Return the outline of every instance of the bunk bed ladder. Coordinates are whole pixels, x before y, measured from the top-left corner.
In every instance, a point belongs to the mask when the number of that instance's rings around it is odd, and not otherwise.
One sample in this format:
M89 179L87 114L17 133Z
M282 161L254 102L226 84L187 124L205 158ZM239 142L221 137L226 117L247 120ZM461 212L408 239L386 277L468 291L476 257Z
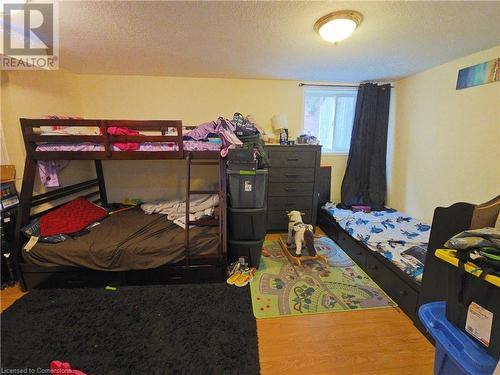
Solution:
M186 190L185 195L186 197L185 202L186 206L185 213L185 266L188 271L191 265L190 252L189 246L190 242L189 227L192 225L218 225L221 233L222 233L222 218L223 204L219 203L219 220L214 219L190 220L190 203L191 195L198 194L215 194L219 195L219 202L223 202L221 195L223 189L221 175L218 180L219 182L218 190L191 190L191 167L194 165L220 165L220 159L210 160L193 160L193 156L191 152L189 152L186 157ZM221 258L221 252L223 240L221 234L219 237L219 258ZM220 168L218 173L221 173Z

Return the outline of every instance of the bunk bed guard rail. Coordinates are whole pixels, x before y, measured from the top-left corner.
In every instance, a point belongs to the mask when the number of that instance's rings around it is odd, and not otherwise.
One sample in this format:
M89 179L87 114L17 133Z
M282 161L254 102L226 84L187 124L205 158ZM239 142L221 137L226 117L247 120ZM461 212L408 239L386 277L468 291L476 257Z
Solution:
M21 118L20 122L26 150L34 160L98 160L121 159L180 159L184 158L182 127L182 121L178 120L101 120L79 119L31 119ZM129 142L141 143L146 142L169 142L177 144L174 151L143 151L137 152L113 151L112 143L127 143ZM37 146L44 143L56 144L69 144L91 143L101 146L99 151L37 151ZM100 129L99 134L95 135L87 135L55 134L45 135L41 134L41 127L49 127L54 125L62 127L75 127L96 128ZM154 131L163 135L110 135L107 129L111 127L115 127L138 131Z

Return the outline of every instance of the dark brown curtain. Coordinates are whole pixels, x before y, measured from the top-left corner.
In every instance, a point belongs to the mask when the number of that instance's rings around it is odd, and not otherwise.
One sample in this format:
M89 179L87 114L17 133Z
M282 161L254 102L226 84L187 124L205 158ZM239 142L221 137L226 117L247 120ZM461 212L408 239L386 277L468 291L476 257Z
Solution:
M391 91L390 84L380 85L371 83L361 84L358 91L355 116L352 132L350 148L346 170L342 184L341 193L341 202L338 207L349 208L354 205L369 205L375 210L383 209L386 201L386 160L389 108Z

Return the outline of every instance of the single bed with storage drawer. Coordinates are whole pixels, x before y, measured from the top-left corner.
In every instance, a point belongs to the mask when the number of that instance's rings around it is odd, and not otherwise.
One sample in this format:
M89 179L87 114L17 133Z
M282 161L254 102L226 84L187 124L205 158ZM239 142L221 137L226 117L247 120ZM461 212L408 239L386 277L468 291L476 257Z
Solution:
M434 255L435 250L442 247L449 238L465 230L494 225L500 209L500 195L492 200L480 205L465 203L456 203L448 207L439 207L435 209L431 229L427 228L426 224L410 220L408 216L391 209L388 213L372 213L372 222L360 223L368 217L356 217L354 213L344 217L338 213L332 217L331 204L324 205L319 214L319 226L325 233L339 244L342 248L386 292L413 321L418 328L424 331L417 315L418 307L423 303L442 300L446 294L447 282ZM405 249L401 249L401 243L394 243L394 249L386 249L392 244L387 241L378 246L379 241L371 243L362 230L353 230L353 224L360 219L358 224L367 228L369 232L379 232L384 222L388 225L399 220L405 224L390 229L401 231L409 244ZM415 231L409 231L407 226L414 227ZM390 222L384 221L393 216ZM392 261L394 257L400 261ZM351 223L346 225L346 219Z

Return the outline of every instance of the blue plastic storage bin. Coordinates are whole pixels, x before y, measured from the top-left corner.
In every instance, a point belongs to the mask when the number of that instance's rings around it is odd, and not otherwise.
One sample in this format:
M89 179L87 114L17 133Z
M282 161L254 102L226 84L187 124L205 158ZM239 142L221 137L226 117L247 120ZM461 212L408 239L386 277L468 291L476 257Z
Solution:
M465 333L451 324L446 317L446 302L433 302L421 306L419 309L419 317L423 324L434 339L436 343L434 370L434 375L489 375L493 374L497 361L491 356L486 351L483 347L474 341Z

